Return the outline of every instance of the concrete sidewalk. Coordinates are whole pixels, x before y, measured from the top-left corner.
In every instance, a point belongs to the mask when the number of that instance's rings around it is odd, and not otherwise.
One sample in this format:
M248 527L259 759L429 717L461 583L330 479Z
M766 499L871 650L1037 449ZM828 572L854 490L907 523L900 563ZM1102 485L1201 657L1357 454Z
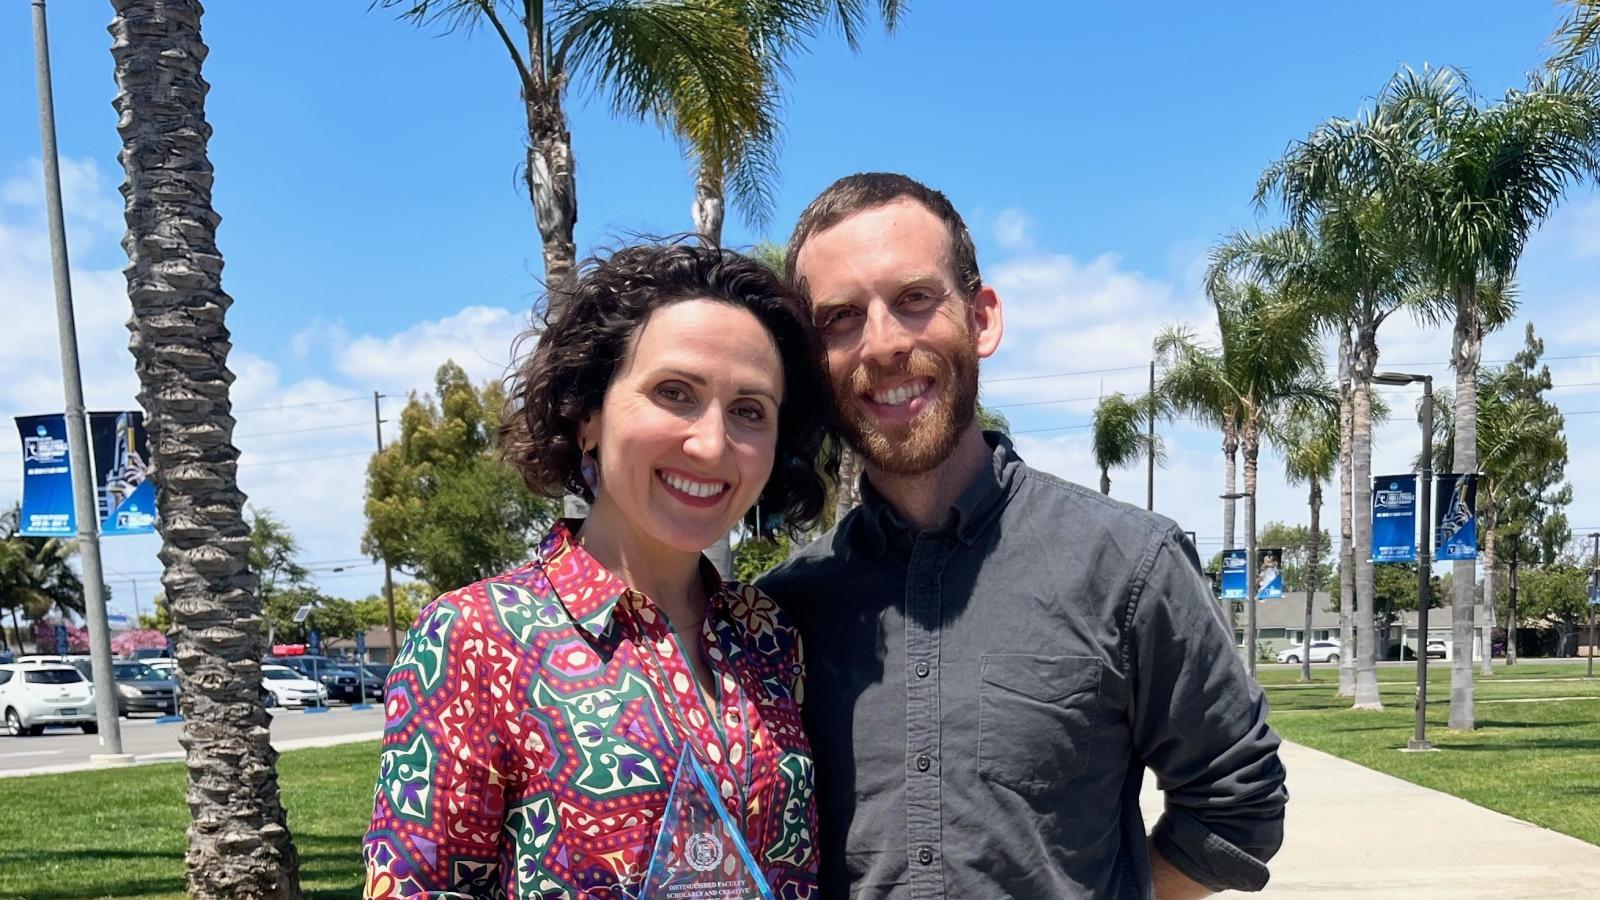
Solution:
M1221 897L1302 898L1449 898L1455 900L1558 900L1600 897L1600 847L1566 836L1302 746L1284 742L1282 753L1290 790L1285 843L1272 862L1271 884L1260 894L1225 893ZM1162 804L1152 778L1147 777L1142 803L1147 823L1154 823Z

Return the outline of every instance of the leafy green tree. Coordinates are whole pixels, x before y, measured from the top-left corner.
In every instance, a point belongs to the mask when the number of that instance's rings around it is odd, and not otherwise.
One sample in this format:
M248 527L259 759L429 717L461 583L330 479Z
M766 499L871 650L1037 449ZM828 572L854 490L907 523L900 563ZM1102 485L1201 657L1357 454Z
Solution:
M1145 427L1149 417L1149 401L1145 398L1131 399L1120 393L1101 398L1093 414L1092 447L1095 462L1100 470L1100 489L1102 494L1109 495L1111 486L1110 469L1126 467L1153 453L1160 461L1162 448L1159 437L1152 440Z
M1522 592L1526 599L1521 613L1529 619L1553 624L1557 632L1557 656L1565 656L1577 628L1588 616L1588 594L1591 576L1587 561L1568 553L1552 563L1528 569L1523 575Z
M788 558L791 548L789 539L781 534L774 537L747 538L734 547L734 579L742 584L752 584L762 575Z
M1314 529L1305 525L1294 525L1273 521L1263 526L1259 533L1258 547L1283 548L1283 578L1285 592L1325 590L1333 581L1335 574L1331 550L1331 536L1319 527Z
M366 511L367 525L362 542L363 553L386 559L400 571L447 591L489 577L525 561L531 547L555 516L554 504L529 492L518 474L497 457L497 430L505 400L502 386L494 380L476 388L458 365L447 361L436 373L434 396L412 396L400 416L400 438L373 456L368 469Z
M394 585L395 618L399 629L403 631L416 620L422 608L439 594L432 586L420 581L412 581ZM382 593L374 594L355 602L356 627L362 631L387 625L387 603Z
M249 532L243 520L244 494L239 490L227 358L232 345L225 314L233 302L220 283L224 262L215 240L219 217L212 204L213 172L206 146L213 131L204 113L208 87L201 70L209 51L201 35L200 0L112 0L112 51L124 184L130 343L152 450L150 473L156 489L157 522L182 692L189 824L185 864L188 896L195 898L299 898L299 864L280 794L258 667L262 652L260 603L248 562Z

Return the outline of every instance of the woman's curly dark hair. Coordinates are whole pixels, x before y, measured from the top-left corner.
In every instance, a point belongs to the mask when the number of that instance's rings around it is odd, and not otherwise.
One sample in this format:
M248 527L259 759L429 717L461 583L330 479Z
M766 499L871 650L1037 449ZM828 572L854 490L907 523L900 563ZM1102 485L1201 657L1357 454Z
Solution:
M538 340L535 348L509 376L506 411L500 434L501 453L535 493L547 496L575 493L594 500L580 473L579 424L602 405L604 394L631 349L635 335L653 311L675 302L696 299L720 301L751 312L769 333L781 357L784 381L773 470L755 509L746 513L745 522L759 534L769 533L774 515L794 535L815 523L825 503L825 484L817 462L827 433L830 410L822 356L806 301L761 263L732 251L681 244L644 244L585 261L568 290L552 293L545 328L532 328L517 341ZM755 521L756 509L766 522Z

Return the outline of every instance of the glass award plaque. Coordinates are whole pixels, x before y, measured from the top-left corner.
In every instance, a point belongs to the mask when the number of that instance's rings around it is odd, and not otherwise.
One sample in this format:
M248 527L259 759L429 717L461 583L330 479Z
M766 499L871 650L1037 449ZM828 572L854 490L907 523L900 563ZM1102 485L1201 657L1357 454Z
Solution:
M727 809L708 774L685 741L659 833L638 900L774 900L774 896L740 831Z

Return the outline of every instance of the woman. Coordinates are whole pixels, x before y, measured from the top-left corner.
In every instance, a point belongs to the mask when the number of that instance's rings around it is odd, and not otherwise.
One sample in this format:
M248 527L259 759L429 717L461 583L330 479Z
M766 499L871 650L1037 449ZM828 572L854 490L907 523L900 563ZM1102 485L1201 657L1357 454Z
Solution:
M800 722L802 660L798 637L771 601L751 587L722 582L701 553L740 520L779 515L792 527L805 526L819 514L825 490L816 469L826 392L804 303L758 263L726 251L677 245L631 247L587 266L512 381L501 451L537 494L581 493L592 505L587 519L557 521L524 567L443 595L421 613L387 681L386 731L373 819L365 844L368 897L625 898L640 894L685 745L705 770L776 897L812 897L816 883L810 753Z

